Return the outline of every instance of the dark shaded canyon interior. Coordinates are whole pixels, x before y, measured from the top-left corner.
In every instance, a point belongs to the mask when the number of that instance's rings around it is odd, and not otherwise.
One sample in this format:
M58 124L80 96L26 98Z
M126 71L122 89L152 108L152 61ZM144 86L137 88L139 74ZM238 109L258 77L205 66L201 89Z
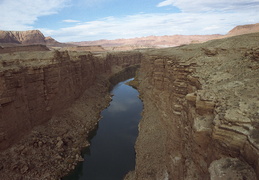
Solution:
M23 53L8 55L1 55L2 69L0 76L0 80L3 85L0 90L1 97L0 136L0 146L1 151L13 145L13 147L1 152L0 177L7 180L10 174L14 177L37 178L41 177L53 179L57 179L75 167L76 162L81 161L80 152L81 147L90 145L85 138L96 125L99 119L99 112L108 105L110 99L108 93L112 83L120 81L123 77L139 68L135 82L144 103L144 109L139 127L139 134L136 144L136 165L135 170L129 173L125 179L207 179L216 180L220 178L241 179L257 179L259 175L258 109L259 105L258 100L259 48L258 50L259 34L255 33L225 39L209 41L205 43L181 47L142 51L122 52L107 54L99 54L51 51L39 52L28 57Z

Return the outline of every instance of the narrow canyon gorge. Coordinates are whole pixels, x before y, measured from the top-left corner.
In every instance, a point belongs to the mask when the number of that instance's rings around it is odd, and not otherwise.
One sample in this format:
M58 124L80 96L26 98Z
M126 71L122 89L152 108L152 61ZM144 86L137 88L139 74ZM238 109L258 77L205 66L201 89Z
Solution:
M82 161L81 149L90 145L87 138L100 119L100 113L111 101L110 89L119 82L135 76L135 80L130 83L140 92L140 97L144 104L144 108L139 126L139 135L135 146L136 156L135 170L128 173L124 179L129 180L140 180L195 179L199 180L248 179L255 180L259 178L259 77L259 33L248 34L210 41L200 44L193 44L170 48L156 49L146 49L123 52L108 52L97 53L69 51L47 50L24 52L0 53L0 60L0 113L0 179L59 179L75 168L78 161Z

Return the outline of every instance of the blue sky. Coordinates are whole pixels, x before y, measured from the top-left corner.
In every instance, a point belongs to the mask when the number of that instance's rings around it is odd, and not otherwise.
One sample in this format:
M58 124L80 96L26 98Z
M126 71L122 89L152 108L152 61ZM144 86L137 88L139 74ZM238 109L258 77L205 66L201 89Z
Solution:
M237 25L259 23L259 0L169 0L96 0L0 0L0 30L25 30L38 29L42 31L45 36L51 36L60 42L81 41L104 39L133 38L154 35L168 35L181 34L185 35L206 34L224 34Z

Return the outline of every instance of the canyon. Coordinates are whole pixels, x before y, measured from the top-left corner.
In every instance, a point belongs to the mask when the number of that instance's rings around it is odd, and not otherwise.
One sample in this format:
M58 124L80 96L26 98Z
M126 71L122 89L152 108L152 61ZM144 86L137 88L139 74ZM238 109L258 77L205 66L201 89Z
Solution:
M90 146L87 138L100 119L100 111L109 105L110 97L109 90L117 83L128 78L135 76L135 80L131 84L138 89L144 104L144 109L139 126L139 135L135 146L136 154L136 163L135 170L126 175L125 180L156 179L210 179L214 180L227 179L259 179L259 140L258 121L259 95L258 91L259 57L259 33L251 33L242 35L217 39L206 42L175 47L156 49L141 49L133 51L92 53L84 50L52 50L46 49L38 51L1 53L0 58L0 154L0 178L5 180L14 179L59 179L75 167L76 163L82 160L80 152L83 147ZM237 33L240 29L231 32Z

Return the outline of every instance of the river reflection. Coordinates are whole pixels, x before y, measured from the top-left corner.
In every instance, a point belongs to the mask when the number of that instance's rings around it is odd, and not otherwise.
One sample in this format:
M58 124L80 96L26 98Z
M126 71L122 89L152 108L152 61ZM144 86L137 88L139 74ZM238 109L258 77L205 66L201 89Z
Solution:
M83 156L85 161L79 164L75 171L70 175L62 179L65 180L122 180L123 178L129 171L134 169L135 163L135 153L134 146L138 132L138 124L141 117L142 103L138 97L139 94L137 90L125 84L129 80L116 84L111 93L114 95L109 107L107 109L103 110L101 114L103 118L100 120L96 134L91 140L90 148L86 149Z

